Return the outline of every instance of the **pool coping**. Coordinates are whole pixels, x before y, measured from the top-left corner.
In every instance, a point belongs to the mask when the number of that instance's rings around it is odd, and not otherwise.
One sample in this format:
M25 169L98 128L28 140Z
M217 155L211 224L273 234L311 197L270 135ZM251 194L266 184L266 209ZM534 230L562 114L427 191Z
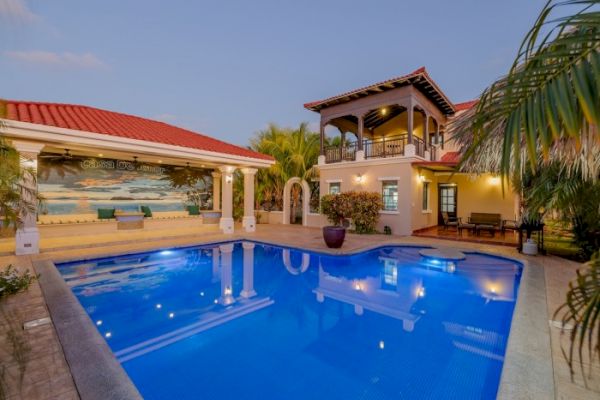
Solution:
M328 256L352 255L388 246L397 246L451 248L468 253L477 253L506 259L521 263L523 268L498 390L497 399L505 400L519 398L524 399L555 398L553 367L543 266L536 259L526 259L522 256L508 255L492 251L427 243L406 242L396 239L392 241L366 245L350 251L314 249L283 244L273 240L258 239L242 235L236 235L230 239L201 240L196 244L169 246L157 246L151 250L109 252L101 257L93 256L86 260L169 249L174 249L246 241L304 251L309 251ZM56 268L55 264L87 259L80 257L57 257L53 260L36 261L33 266L40 275L40 284L78 391L82 400L111 399L141 399L140 394L83 308Z

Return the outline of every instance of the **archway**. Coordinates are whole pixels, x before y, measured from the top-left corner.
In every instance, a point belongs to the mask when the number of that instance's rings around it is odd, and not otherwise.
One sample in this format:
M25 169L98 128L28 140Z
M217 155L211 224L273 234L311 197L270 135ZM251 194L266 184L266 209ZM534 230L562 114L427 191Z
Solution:
M284 265L288 272L293 275L299 275L305 272L308 268L310 264L310 254L302 252L302 260L300 266L296 267L292 265L291 256L291 251L288 249L284 249L282 252L282 256Z
M306 181L298 177L295 177L288 180L285 185L284 189L283 210L283 224L290 224L291 210L291 189L294 184L299 184L302 189L302 225L306 227L308 222L307 217L309 212L310 200L310 187Z

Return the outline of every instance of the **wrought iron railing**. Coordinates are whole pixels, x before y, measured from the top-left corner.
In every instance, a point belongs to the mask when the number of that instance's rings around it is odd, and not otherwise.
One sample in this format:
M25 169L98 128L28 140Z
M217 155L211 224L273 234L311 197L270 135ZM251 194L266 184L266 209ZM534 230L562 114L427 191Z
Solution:
M366 159L373 158L383 158L404 155L405 149L407 142L407 135L399 135L401 136L384 137L377 140L364 140L364 153Z
M385 137L375 140L363 140L363 147L365 159L401 156L405 154L405 149L408 142L408 137L405 133L404 135ZM358 142L347 142L342 146L329 146L324 149L325 153L326 163L334 163L344 161L354 161L356 158L356 152L358 149ZM420 138L413 136L413 143L415 147L416 156L424 157L425 153L425 142ZM435 151L432 146L431 151ZM434 157L432 152L432 159Z

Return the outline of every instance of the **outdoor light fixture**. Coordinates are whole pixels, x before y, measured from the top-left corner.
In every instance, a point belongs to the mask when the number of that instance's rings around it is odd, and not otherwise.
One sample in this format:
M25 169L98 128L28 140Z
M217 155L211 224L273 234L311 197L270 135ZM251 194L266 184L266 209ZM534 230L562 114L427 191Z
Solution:
M361 184L362 183L364 178L362 174L358 174L355 179L358 184Z
M103 155L104 154L100 153L99 152L98 157L103 157Z
M382 108L381 111L381 115L385 116L387 113L387 108Z
M101 326L103 322L102 320L98 320L96 323L97 326Z
M489 178L489 183L492 185L498 185L500 182L500 177L496 176L493 176Z
M227 184L231 183L232 181L232 176L230 175L226 175L226 176L225 180Z
M418 177L419 181L424 182L426 178L424 175L420 174L419 175Z

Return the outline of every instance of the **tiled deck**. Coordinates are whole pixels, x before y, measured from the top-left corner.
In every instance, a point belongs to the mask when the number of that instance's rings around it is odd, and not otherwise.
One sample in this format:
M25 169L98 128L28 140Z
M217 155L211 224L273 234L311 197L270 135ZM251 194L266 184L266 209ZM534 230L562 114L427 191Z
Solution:
M499 232L496 232L493 236L489 233L484 231L479 236L470 231L464 229L461 235L455 228L444 229L442 226L437 226L421 230L413 233L413 236L427 238L451 240L456 241L508 246L516 247L518 243L518 233L510 231L503 235Z
M26 365L21 390L15 374L18 370L18 365L4 339L0 341L0 368L6 368L6 398L10 400L23 399L70 399L79 397L72 379L60 343L51 324L20 333L31 349L25 357ZM192 234L175 230L164 236L170 239L120 242L107 243L100 247L77 246L73 244L67 249L47 251L37 256L0 256L0 267L12 263L22 268L32 268L32 260L50 260L86 258L159 248L179 246L208 242L245 238L320 251L330 251L325 246L319 229L288 226L259 225L256 234L243 234L240 226L235 228L238 234L231 236L213 233ZM559 347L561 338L558 328L550 328L554 378L555 399L567 399L580 400L600 398L600 374L597 367L595 378L587 382L590 389L584 389L580 373L572 383ZM572 279L579 264L554 257L522 257L543 266L545 276L545 286L549 320L557 306L563 301L568 281ZM39 286L36 282L28 291L10 298L0 304L5 313L15 318L15 326L22 327L23 322L50 316ZM334 253L341 253L359 251L364 248L385 244L401 244L405 243L454 246L451 241L428 238L373 235L348 235L343 249ZM508 246L499 246L487 243L462 243L456 245L462 248L491 252L508 256L517 256L516 251ZM519 387L515 383L512 393L519 393L519 399L532 399L545 398L525 387ZM527 367L527 363L536 358L536 349L523 349L533 354L524 360L524 365L512 365L520 368ZM6 333L5 325L0 324L0 333ZM512 368L506 363L505 369Z

